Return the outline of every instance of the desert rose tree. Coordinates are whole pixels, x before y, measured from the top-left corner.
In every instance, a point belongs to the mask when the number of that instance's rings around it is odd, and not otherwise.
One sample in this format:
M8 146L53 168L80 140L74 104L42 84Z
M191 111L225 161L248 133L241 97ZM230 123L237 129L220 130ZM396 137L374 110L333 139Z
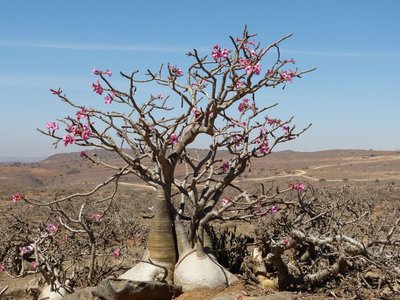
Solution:
M149 200L149 205L153 205L155 214L152 220L146 254L142 261L120 277L135 280L164 280L182 285L185 290L201 287L212 287L233 282L236 277L220 266L211 252L212 242L208 234L208 222L217 219L239 219L247 216L256 217L274 208L263 205L268 197L249 197L245 190L235 184L235 179L248 169L252 160L268 156L277 144L286 142L296 138L305 130L295 131L295 127L290 125L291 120L283 121L270 115L269 110L277 104L269 104L257 99L258 92L264 88L283 87L308 71L300 71L294 67L295 60L281 58L279 46L290 34L263 48L245 28L241 37L229 39L230 47L215 45L205 57L195 49L187 54L193 61L186 71L174 65L163 66L156 72L148 70L144 78L139 78L138 70L129 74L120 73L127 81L127 91L118 90L111 82L112 73L108 70L93 69L95 80L92 86L94 92L109 105L109 111L104 111L89 107L83 107L70 100L61 89L50 91L62 101L76 109L76 116L47 123L47 130L40 131L66 146L73 144L84 147L99 148L116 153L125 162L123 167L104 164L108 168L115 170L115 174L88 194L109 184L116 183L125 175L134 174L156 189L156 197ZM208 142L204 156L188 151L192 143L199 139ZM176 176L176 166L184 164L186 172L183 176ZM218 154L222 150L228 151L229 159L222 160ZM73 196L54 200L48 205L79 197ZM150 86L154 92L146 95L140 90ZM236 191L235 196L229 196L226 192L228 188ZM189 235L182 224L188 221L190 230ZM184 210L188 205L192 208L189 213ZM253 209L260 206L265 212ZM86 153L82 151L82 156L88 158Z

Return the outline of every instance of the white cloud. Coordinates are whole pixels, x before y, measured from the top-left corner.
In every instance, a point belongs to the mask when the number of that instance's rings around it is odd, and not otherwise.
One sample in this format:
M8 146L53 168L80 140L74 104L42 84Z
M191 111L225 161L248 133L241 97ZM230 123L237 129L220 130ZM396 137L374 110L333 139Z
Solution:
M377 58L396 59L400 58L400 54L396 53L374 53L352 52L343 52L323 51L319 51L299 50L284 50L281 52L287 54L306 55L317 56L338 57L352 57L373 58Z
M65 43L49 42L29 41L7 40L0 40L0 47L21 48L36 48L49 49L72 50L87 50L110 51L131 51L154 52L172 52L185 53L192 49L190 48L174 47L151 45L128 45L106 44L95 44L73 43Z

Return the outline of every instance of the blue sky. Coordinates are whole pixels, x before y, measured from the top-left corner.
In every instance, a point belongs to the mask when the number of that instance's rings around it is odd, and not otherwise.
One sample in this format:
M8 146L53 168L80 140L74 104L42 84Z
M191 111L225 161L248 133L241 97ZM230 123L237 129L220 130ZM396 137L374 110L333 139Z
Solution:
M61 88L76 102L101 108L105 105L90 89L94 78L91 72L92 67L109 68L114 72L153 69L164 63L184 66L190 63L184 53L194 48L209 51L215 43L229 47L229 35L239 36L246 23L250 31L258 34L257 38L264 46L289 33L294 33L293 37L282 45L282 53L288 58L294 57L300 69L316 67L316 71L287 86L284 91L264 91L262 97L268 103L279 102L279 107L273 112L274 116L284 118L294 115L297 128L313 123L310 130L298 140L281 148L302 151L314 151L328 149L400 149L400 94L399 83L400 57L400 0L375 1L369 0L329 1L314 0L302 1L219 1L89 1L15 1L3 2L0 14L0 127L0 156L46 156L55 153L51 140L37 132L35 128L44 128L45 123L73 112L49 93L49 88ZM57 152L77 149L60 147ZM117 76L113 76L116 82L122 81Z

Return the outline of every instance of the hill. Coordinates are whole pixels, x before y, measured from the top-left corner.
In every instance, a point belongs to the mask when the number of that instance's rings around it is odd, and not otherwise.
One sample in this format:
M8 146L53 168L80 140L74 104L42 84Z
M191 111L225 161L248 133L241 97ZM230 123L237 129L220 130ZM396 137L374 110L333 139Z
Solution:
M360 184L386 184L390 182L398 182L400 178L400 153L392 151L350 150L330 150L315 152L303 152L285 151L273 153L265 158L254 160L250 170L243 174L240 179L243 183L248 182L255 183L264 182L275 183L285 183L290 181L299 180L307 181L311 183L338 184L345 182L356 182ZM79 152L54 155L38 162L28 163L17 162L0 164L0 188L2 197L20 191L46 191L69 190L75 191L90 188L112 175L112 172L99 165L94 164L82 158ZM123 163L116 154L105 150L95 151L91 150L86 153L94 158L99 157L108 164L123 165ZM190 153L194 156L203 156L206 150L191 149ZM130 176L125 182L144 184L140 179ZM218 154L223 161L229 158L229 153L223 151ZM185 169L183 165L177 170L177 176L184 174Z

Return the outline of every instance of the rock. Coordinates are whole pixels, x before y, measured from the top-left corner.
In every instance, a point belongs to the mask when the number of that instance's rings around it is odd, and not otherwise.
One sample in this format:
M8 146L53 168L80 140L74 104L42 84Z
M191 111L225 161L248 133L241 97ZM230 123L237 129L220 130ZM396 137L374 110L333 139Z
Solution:
M168 300L182 293L182 288L174 285L160 282L153 282L133 281L122 279L108 279L101 282L99 286L92 292L93 295L103 300Z
M65 300L93 300L97 298L91 293L93 292L98 288L96 287L88 287L81 290L79 290L72 294L67 295L65 298Z

